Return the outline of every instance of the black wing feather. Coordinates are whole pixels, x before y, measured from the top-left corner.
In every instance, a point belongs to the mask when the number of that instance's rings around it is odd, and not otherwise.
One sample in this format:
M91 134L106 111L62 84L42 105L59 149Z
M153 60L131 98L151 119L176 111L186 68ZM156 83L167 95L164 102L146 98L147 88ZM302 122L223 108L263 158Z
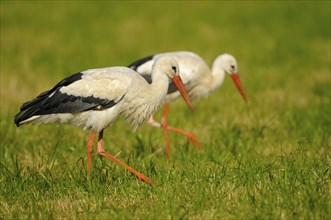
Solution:
M59 113L75 113L90 110L96 108L95 110L100 110L111 107L116 104L115 102L110 100L104 99L96 98L92 96L84 97L70 95L60 92L58 89L51 97L44 100L39 107L39 111L36 114L41 115Z
M152 79L150 74L146 75L141 75L150 85L152 83Z
M169 83L169 85L168 89L167 94L170 94L175 92L179 90L178 89L172 81Z
M152 55L148 56L144 58L138 60L134 62L127 66L130 68L136 71L137 71L138 67L142 65L142 64L151 60L153 60L153 59L155 55Z
M21 111L25 110L38 103L43 100L58 89L64 86L70 85L72 83L81 79L83 74L84 73L79 72L77 73L72 75L64 79L57 84L50 90L44 92L39 95L34 99L23 104L20 108Z
M81 79L82 73L77 73L65 79L60 82L50 90L44 92L31 101L24 103L20 109L21 110L15 117L14 121L17 126L19 126L19 123L33 116L38 115L43 115L61 113L76 113L91 110L100 110L112 107L121 100L115 102L112 100L98 98L91 96L87 97L83 97L66 94L61 92L60 90L63 86L67 86L76 81Z

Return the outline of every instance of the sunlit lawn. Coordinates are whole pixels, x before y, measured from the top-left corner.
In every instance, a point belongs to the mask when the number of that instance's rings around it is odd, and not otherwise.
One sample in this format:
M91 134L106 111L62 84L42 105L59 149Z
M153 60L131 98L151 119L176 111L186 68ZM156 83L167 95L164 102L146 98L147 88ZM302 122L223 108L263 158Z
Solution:
M136 2L67 2L1 1L1 109L0 218L8 219L25 218L96 218L126 218L168 219L172 218L209 219L221 218L240 219L327 219L330 215L330 92L330 1L296 2ZM238 59L240 77L250 101L245 104L228 76L223 86L195 105L196 110L193 114L181 100L171 105L169 124L192 131L200 139L202 146L198 151L183 136L171 134L172 156L170 160L166 158L162 131L145 125L135 133L121 119L105 131L105 146L109 152L160 184L155 187L141 182L121 167L94 154L92 175L88 177L86 169L86 141L90 133L69 125L14 126L13 118L22 103L31 99L71 74L91 68L126 65L141 57L155 53L176 50L191 50L202 56L210 64L219 53L228 52ZM159 111L155 118L161 118Z

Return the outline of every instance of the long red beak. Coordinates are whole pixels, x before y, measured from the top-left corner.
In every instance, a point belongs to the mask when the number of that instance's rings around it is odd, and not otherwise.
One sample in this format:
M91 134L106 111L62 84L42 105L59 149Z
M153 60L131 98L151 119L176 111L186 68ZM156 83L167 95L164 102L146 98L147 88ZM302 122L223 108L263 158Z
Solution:
M239 76L237 73L234 73L230 74L230 75L237 88L242 96L247 103L247 97L243 89Z
M184 85L180 77L176 75L172 78L172 80L173 82L177 88L187 104L191 109L193 112L194 110L194 108L189 97Z

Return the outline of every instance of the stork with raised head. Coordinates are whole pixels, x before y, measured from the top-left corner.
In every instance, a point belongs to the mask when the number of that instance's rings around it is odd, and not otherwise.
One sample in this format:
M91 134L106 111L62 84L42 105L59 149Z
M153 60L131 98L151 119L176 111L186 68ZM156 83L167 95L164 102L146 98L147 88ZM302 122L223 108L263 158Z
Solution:
M124 116L126 121L131 124L134 131L139 126L145 122L154 114L158 107L164 103L168 88L170 79L178 89L186 102L193 111L193 107L180 77L178 64L174 59L169 56L159 56L153 65L151 73L152 83L150 84L140 75L132 69L125 67L113 67L97 69L92 69L77 73L61 81L51 89L42 93L34 99L21 105L20 111L15 117L14 121L17 126L29 123L39 124L54 123L67 123L79 126L92 131L89 139L87 143L88 172L91 172L92 151L95 134L99 132L99 136L96 149L98 154L107 158L124 167L135 175L141 180L151 184L154 183L152 180L106 152L103 145L103 132L105 128L109 126L120 116Z
M139 73L149 82L151 82L151 70L153 64L157 58L163 55L168 55L173 57L178 62L180 70L180 75L192 101L197 101L203 97L207 97L210 92L220 87L224 80L226 73L230 76L245 101L247 101L247 97L243 89L238 73L238 67L236 59L232 55L224 54L219 55L214 61L211 68L210 68L202 58L193 52L183 51L176 52L171 52L153 55L137 60L128 66ZM169 103L175 100L179 97L179 93L172 83L171 83L168 89L168 93L166 97L166 102L162 116L161 123L155 121L153 117L150 118L149 123L154 126L158 127L162 127L164 131L167 148L166 147L167 156L170 157L170 144L167 130L173 131L187 136L189 143L191 140L196 147L200 146L199 140L191 133L168 125L167 120L167 116L169 107Z

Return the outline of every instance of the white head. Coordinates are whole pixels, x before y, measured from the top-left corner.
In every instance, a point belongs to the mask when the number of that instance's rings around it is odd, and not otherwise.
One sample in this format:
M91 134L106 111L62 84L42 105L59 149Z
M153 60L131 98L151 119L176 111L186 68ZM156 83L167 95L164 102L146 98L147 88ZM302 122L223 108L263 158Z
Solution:
M215 60L212 66L212 69L215 70L219 70L224 72L230 76L235 84L237 88L241 94L245 101L247 101L247 97L243 89L238 73L238 67L236 59L231 55L229 54L221 54L223 55L219 55Z
M226 54L219 55L215 60L212 67L214 69L222 69L226 73L230 75L234 73L238 73L238 67L236 59L232 56L232 55L224 53Z
M161 72L166 74L169 78L169 79L173 79L173 77L178 76L179 76L179 66L176 60L170 56L165 55L157 58L154 63L152 68L153 68L152 72L156 72L154 70L156 69Z
M168 78L172 80L172 81L175 85L186 102L193 111L193 106L189 98L188 94L182 81L179 75L179 66L176 60L170 56L166 55L162 56L158 57L155 61L152 68L152 80L154 80L153 75L155 74L153 73L158 73L165 74Z

